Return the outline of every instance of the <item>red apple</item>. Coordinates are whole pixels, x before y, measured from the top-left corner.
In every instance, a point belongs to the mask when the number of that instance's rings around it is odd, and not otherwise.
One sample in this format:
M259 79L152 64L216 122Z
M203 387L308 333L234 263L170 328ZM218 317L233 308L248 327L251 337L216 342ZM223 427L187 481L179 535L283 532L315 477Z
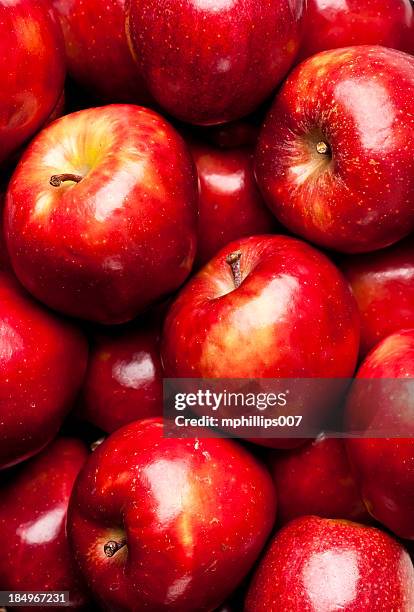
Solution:
M88 584L98 601L111 609L137 611L143 610L188 612L198 610L212 610L229 596L255 561L272 527L275 515L275 495L271 479L265 468L246 450L234 442L221 439L183 439L163 438L163 423L159 418L131 423L114 433L94 451L76 483L70 507L68 527L75 557Z
M343 439L320 437L300 448L288 451L270 451L268 459L278 496L278 521L281 526L297 517L307 515L316 515L322 517L354 520L365 523L369 518L350 468L346 453L345 445Z
M414 608L414 569L408 554L400 544L388 535L377 529L342 520L332 520L309 516L297 519L282 529L273 541L261 562L252 582L246 602L245 612L397 612L411 612Z
M0 105L0 163L2 163L44 124L57 102L63 88L65 71L64 50L61 30L49 5L41 0L0 0L0 74L1 82Z
M109 102L126 102L145 103L149 101L149 97L128 45L125 29L125 0L56 0L52 1L60 21L65 41L68 71L75 80L96 96Z
M253 0L164 0L155 4L152 0L130 0L128 16L129 35L137 56L137 60L150 92L159 104L171 114L186 122L208 125L230 121L246 115L256 109L273 91L289 69L298 50L300 35L300 26L304 5L303 0L269 0L264 3Z
M276 226L274 218L266 207L256 184L252 166L252 153L249 147L239 147L232 149L223 149L205 144L200 141L190 141L191 149L198 173L199 195L199 226L197 259L200 264L205 263L223 247L233 240L250 235L271 232Z
M0 522L0 540L3 544L0 560L0 583L2 589L14 591L69 591L70 608L78 608L85 604L86 596L74 566L66 534L66 516L69 500L74 482L87 456L87 450L81 442L73 438L58 438L40 454L19 468L7 485L1 489ZM40 606L39 610L48 610L51 606ZM25 610L33 610L29 605Z
M37 453L55 437L79 389L86 368L87 348L85 340L81 333L71 325L45 310L28 296L6 272L0 272L0 469L13 465Z
M44 130L30 145L15 171L8 189L5 214L5 231L13 267L19 279L33 295L53 308L67 314L107 324L126 322L178 287L189 274L194 258L196 242L196 187L192 160L181 137L161 116L147 109L130 105L113 105L81 111L64 117Z
M376 253L348 257L342 261L341 267L350 283L361 314L361 341L360 352L363 357L381 340L392 333L402 329L414 327L414 245L411 237L405 241L387 249Z
M402 538L414 540L414 395L413 391L414 365L414 329L397 332L387 337L371 352L361 366L351 389L346 408L346 423L348 432L360 435L347 439L348 453L366 505L370 513L379 521Z
M338 388L338 380L330 392L330 382L308 386L306 380L310 378L337 379L351 376L355 368L359 343L359 320L355 302L345 280L335 266L320 252L303 242L289 237L264 235L245 238L231 243L225 247L185 286L172 306L165 322L162 345L162 357L166 377L220 379L304 378L305 394L298 413L297 397L279 412L303 416L303 429L295 429L296 437L306 437L332 407ZM255 438L251 431L246 431L247 438ZM272 440L271 445L279 445L280 441Z
M302 42L299 57L303 59L325 50L356 45L380 45L397 49L411 53L414 53L414 9L409 0L308 0L304 21Z
M256 120L253 122L251 118L233 121L229 123L206 127L197 127L191 126L191 131L189 130L190 135L195 133L199 135L201 139L208 142L210 145L224 149L232 149L240 147L256 147L259 131L259 127Z
M256 176L267 203L281 222L294 232L319 245L345 252L365 252L388 246L405 236L414 228L414 117L412 113L412 102L414 95L414 58L401 52L380 47L359 46L324 52L307 60L293 71L277 96L262 130L256 156Z
M163 395L162 377L163 375L159 352L160 330L158 325L145 320L140 323L120 330L116 329L95 335L95 341L91 349L87 373L83 389L82 416L97 427L109 433L135 420L162 415Z

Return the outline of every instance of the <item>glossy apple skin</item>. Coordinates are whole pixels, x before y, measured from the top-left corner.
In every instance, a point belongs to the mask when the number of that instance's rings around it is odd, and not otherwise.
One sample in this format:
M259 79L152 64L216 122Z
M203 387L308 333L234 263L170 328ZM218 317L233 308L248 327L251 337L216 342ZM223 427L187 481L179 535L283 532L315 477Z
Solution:
M414 246L412 236L406 240L387 249L375 253L348 257L343 259L340 266L345 275L348 279L357 302L361 317L361 340L360 351L362 358L380 341L389 335L402 329L414 327Z
M338 438L327 438L322 436L297 449L286 451L269 451L268 461L278 496L278 525L283 525L295 518L307 515L314 515L326 518L346 519L361 522L369 522L369 516L364 505L351 470L347 456L344 441Z
M356 45L379 45L396 49L410 53L414 53L414 9L409 0L339 0L308 0L307 8L305 14L302 41L299 56L301 60L320 52L326 50Z
M240 239L224 247L182 290L169 311L164 328L162 354L166 375L173 377L235 378L344 377L351 376L355 367L359 341L359 322L355 302L343 277L326 256L304 242L285 236L262 235ZM230 267L226 261L227 255L240 249L241 260L242 284L236 290Z
M0 163L2 163L44 124L57 102L63 88L65 72L65 64L62 34L50 6L42 0L0 0L0 76L1 80L0 103Z
M168 313L164 326L161 354L166 377L191 378L305 378L345 378L351 376L355 368L359 344L359 319L355 301L344 278L327 257L302 241L284 236L261 235L240 239L224 247L182 290ZM305 401L300 413L312 428L317 427L337 398L324 388L322 395L315 387L305 393ZM236 290L230 267L226 261L227 255L240 250L241 284ZM269 446L292 447L292 438L276 438L251 441ZM297 414L292 402L286 409L288 414ZM298 430L293 446L303 442Z
M414 569L408 554L396 540L378 529L346 521L326 519L309 516L296 519L282 529L271 543L253 579L246 601L245 612L319 612L323 611L360 612L411 612L414 608Z
M266 540L275 519L275 493L268 471L246 450L234 442L221 439L183 439L163 438L163 425L160 418L132 423L114 433L94 451L77 481L71 502L68 526L75 557L94 595L113 610L121 610L159 612L213 610L232 592L253 564ZM127 545L111 558L105 556L103 546L109 540L116 540L126 535Z
M46 310L31 299L8 273L0 272L0 469L13 465L37 453L55 437L79 390L86 369L87 357L87 344L85 338L75 327Z
M403 385L401 379L411 380L414 376L414 329L397 332L387 337L369 353L359 370L347 401L346 412L346 421L348 429L362 431L362 437L346 439L348 454L367 507L372 516L402 538L414 540L414 400L412 390ZM365 384L357 384L363 379L390 379L381 383L377 380L372 388ZM385 437L388 431L396 432L407 437Z
M190 146L198 174L199 196L199 222L197 260L199 265L204 264L229 242L245 236L270 232L275 229L276 223L274 217L267 208L259 191L254 177L252 163L252 150L248 147L239 147L231 149L222 149L200 142L190 141Z
M299 46L301 20L304 8L303 0L270 0L265 3L258 3L254 0L221 0L217 2L193 0L165 0L155 3L149 0L130 0L128 21L130 36L144 78L153 97L167 112L184 121L195 124L208 125L227 122L244 116L255 110L273 91L291 66Z
M321 246L344 252L366 252L386 247L401 239L414 228L414 118L411 112L414 93L414 57L395 50L378 47L360 46L324 52L305 61L291 73L276 98L262 130L256 154L255 169L257 180L267 203L281 222L293 232ZM331 154L318 153L316 147L322 141L330 148Z
M15 171L8 189L5 213L5 232L14 271L24 286L39 299L51 307L66 314L106 324L126 322L178 287L190 272L196 250L196 184L192 159L181 137L162 117L152 111L132 105L111 105L106 107L88 109L63 117L44 130L30 145ZM72 173L85 177L79 182L66 182L57 187L49 185L50 176L61 173Z
M87 372L82 395L82 417L104 431L110 433L133 421L162 415L163 405L162 367L160 357L160 326L145 321L139 325L135 324L119 331L115 329L110 332L96 334L91 348Z
M128 102L145 104L149 101L149 97L128 45L125 27L125 0L60 0L54 0L53 5L59 18L65 41L68 72L75 80L99 98L108 102Z
M38 456L18 468L10 482L1 490L0 521L0 541L7 543L0 558L0 582L3 589L19 591L69 591L71 608L78 608L85 604L86 596L71 555L66 533L66 517L69 500L75 480L88 455L86 448L79 440L72 438L58 438ZM47 610L51 607L41 606L40 610ZM24 610L33 610L31 606Z

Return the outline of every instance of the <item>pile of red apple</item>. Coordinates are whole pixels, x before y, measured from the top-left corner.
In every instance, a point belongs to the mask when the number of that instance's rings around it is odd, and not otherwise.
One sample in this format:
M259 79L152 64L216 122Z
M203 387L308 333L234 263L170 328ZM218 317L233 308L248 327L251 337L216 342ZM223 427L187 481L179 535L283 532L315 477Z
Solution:
M414 4L408 0L126 0L0 0L0 196L2 212L0 255L0 591L69 592L69 609L137 612L414 612L414 569L410 556L414 534L414 396L409 383L414 375ZM163 436L162 378L354 378L343 410L348 431L357 425L359 436L279 439L172 438ZM310 396L305 411L323 410L318 398Z

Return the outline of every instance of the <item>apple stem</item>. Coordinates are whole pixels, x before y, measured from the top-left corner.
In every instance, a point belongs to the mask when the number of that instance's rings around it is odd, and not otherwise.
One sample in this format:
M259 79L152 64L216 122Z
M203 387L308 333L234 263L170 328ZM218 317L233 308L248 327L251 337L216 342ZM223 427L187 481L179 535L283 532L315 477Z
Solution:
M64 174L60 174L51 176L50 181L50 185L55 186L53 187L58 187L60 186L62 182L71 181L77 183L81 181L83 177L79 175L68 173L62 173Z
M241 285L242 278L241 273L240 260L242 255L241 251L236 251L229 254L226 258L226 262L231 268L233 276L234 285L236 289Z
M316 149L319 154L324 155L330 155L331 151L330 152L330 147L326 142L322 141L321 141L316 144Z
M98 439L91 443L90 448L90 449L92 452L94 451L105 441L105 437L102 437Z
M111 540L105 543L104 548L104 552L107 557L113 557L115 554L117 552L126 545L126 539L124 539L120 541Z

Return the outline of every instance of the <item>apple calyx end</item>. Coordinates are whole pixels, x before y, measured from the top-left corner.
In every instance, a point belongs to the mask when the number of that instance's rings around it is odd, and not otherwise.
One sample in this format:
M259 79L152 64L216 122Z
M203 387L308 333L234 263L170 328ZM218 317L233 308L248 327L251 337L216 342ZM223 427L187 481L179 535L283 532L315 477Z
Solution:
M234 285L236 289L240 286L242 280L240 263L241 255L242 255L241 251L235 251L226 256L226 263L230 266L232 273L233 277Z
M110 540L104 544L104 552L106 556L106 557L110 558L114 556L118 551L126 545L126 540L124 539L120 541Z
M55 187L59 187L62 183L62 182L71 181L77 183L81 181L83 177L79 175L68 173L62 173L64 174L52 175L49 182L51 186Z
M331 150L329 144L324 141L318 141L316 145L316 150L318 154L323 155L331 155Z

